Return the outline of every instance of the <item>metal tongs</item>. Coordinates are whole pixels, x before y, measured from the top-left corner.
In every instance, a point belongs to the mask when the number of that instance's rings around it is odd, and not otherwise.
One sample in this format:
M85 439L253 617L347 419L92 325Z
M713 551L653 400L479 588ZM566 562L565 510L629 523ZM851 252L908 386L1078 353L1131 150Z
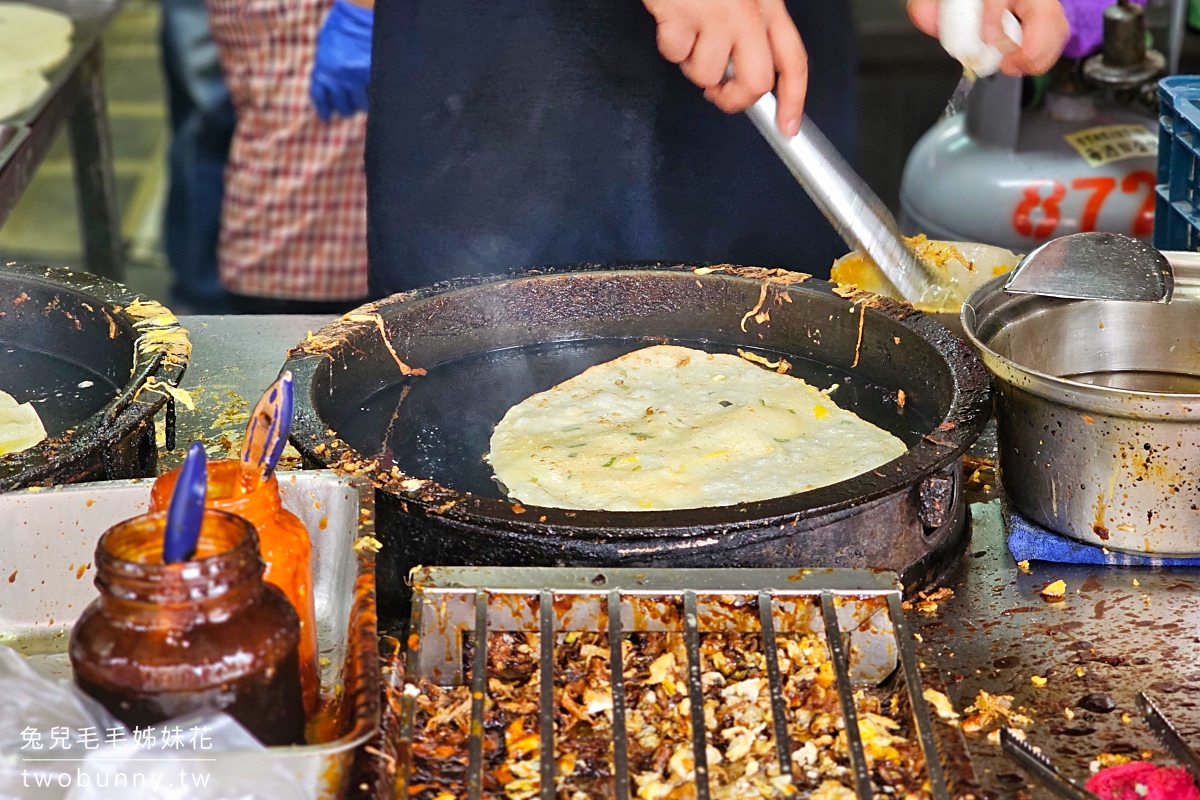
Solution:
M1176 729L1144 692L1139 692L1135 698L1137 707L1147 725L1176 761L1188 771L1196 785L1200 788L1200 758L1192 747L1186 743Z
M1050 762L1045 755L1015 734L1010 728L1005 727L1000 730L1001 747L1022 769L1064 800L1101 800L1098 796L1061 774ZM1139 692L1136 697L1137 708L1148 726L1174 759L1188 771L1196 785L1200 787L1200 758L1192 747L1185 742L1176 729L1144 692Z

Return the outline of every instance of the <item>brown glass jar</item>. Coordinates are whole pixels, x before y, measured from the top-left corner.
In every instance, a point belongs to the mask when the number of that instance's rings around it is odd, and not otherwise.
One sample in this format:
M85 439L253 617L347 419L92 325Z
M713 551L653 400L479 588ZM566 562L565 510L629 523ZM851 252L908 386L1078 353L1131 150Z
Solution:
M305 719L301 690L298 649L300 636L298 616L281 590L262 581L264 567L254 529L244 518L206 508L195 557L186 563L164 564L161 555L166 513L147 514L117 524L102 536L96 550L96 583L101 595L83 613L71 632L70 657L77 684L128 726L151 726L180 714L207 708L229 713L267 745L303 744Z

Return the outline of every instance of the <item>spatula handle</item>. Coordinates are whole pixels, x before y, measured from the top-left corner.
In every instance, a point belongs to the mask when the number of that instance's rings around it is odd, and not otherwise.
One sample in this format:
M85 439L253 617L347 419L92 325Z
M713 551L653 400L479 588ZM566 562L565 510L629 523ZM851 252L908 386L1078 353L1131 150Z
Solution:
M937 292L938 283L900 238L895 220L885 205L841 156L807 114L802 118L798 135L789 139L775 125L776 97L768 93L745 112L842 238L851 248L863 251L875 262L904 298L914 301L928 298Z
M195 552L203 519L207 487L207 474L206 455L203 445L194 441L189 449L175 486L169 505L163 544L163 562L169 564L190 560Z
M285 371L267 390L257 403L248 423L241 457L243 469L252 472L258 480L265 479L275 469L289 436L293 413L293 387L291 371Z

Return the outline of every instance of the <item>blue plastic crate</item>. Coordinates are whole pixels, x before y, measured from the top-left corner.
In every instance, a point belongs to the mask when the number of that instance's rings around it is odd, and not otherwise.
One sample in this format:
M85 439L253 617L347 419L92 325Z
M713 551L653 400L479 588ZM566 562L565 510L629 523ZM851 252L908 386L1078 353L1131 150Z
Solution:
M1200 251L1200 76L1173 76L1162 79L1158 85L1160 109L1154 244L1160 250Z

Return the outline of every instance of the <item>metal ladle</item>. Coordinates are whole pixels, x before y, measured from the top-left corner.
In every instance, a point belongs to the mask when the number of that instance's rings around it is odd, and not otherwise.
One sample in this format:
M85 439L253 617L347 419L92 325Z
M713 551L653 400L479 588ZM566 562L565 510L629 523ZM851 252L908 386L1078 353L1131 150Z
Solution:
M1005 287L1006 293L1029 294L1072 299L1169 302L1174 289L1174 279L1171 264L1166 255L1141 241L1120 234L1099 232L1085 232L1064 236L1050 241L1031 252L1019 262Z
M878 197L846 162L807 115L803 116L797 136L789 138L783 135L775 123L776 99L773 93L767 93L745 112L845 242L853 249L861 250L874 261L903 297L911 302L934 301L950 291L943 277L935 272L912 252L900 237L894 217Z

